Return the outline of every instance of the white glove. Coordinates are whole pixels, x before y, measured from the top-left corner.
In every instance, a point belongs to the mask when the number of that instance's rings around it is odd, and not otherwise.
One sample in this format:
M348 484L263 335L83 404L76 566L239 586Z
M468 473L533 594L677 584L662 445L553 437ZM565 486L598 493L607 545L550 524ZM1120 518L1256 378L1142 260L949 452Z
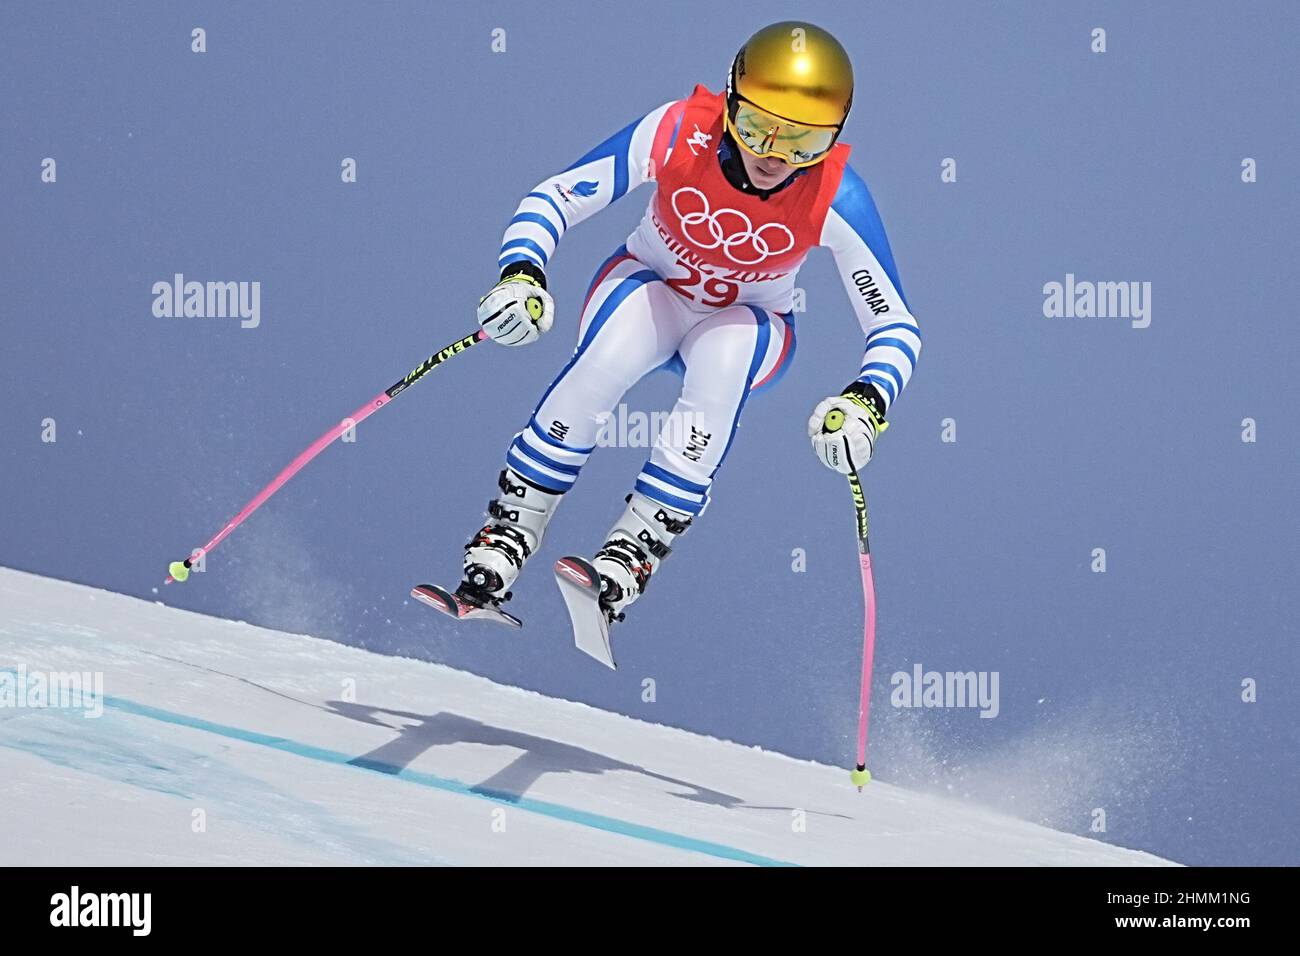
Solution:
M808 422L808 432L814 452L824 465L839 473L847 475L864 467L871 460L877 435L888 427L880 412L877 398L862 391L862 387L853 385L844 394L827 398L818 404ZM839 412L828 420L831 412Z
M482 298L478 307L478 320L481 326L494 341L505 346L525 345L535 341L552 327L554 315L554 300L538 281L522 273L509 276L500 282Z

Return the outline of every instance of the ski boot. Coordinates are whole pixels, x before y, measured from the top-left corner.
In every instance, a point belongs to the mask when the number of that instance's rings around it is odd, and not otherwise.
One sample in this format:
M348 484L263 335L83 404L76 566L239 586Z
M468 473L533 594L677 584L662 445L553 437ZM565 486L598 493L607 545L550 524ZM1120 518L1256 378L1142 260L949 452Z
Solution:
M690 526L692 516L664 507L637 491L627 497L627 507L623 515L610 531L606 542L590 562L580 557L564 557L557 562L554 571L571 618L576 646L611 669L615 667L609 639L609 625L624 618L626 609L642 595L662 561L671 551L671 543Z
M606 543L596 554L592 562L601 579L601 605L610 622L624 620L624 611L644 593L654 572L671 551L670 543L689 528L691 516L662 506L637 491L627 497L627 507L622 517L610 531Z
M547 525L563 494L541 490L508 467L499 474L500 496L490 501L487 507L488 521L465 546L463 580L453 593L437 585L421 584L411 591L413 597L434 608L459 619L489 619L515 627L521 627L520 620L502 609L501 604L512 597L509 589L527 560L540 544Z
M543 490L509 468L504 468L498 478L501 496L489 502L487 508L488 521L465 547L463 580L457 591L475 603L497 605L513 596L509 590L527 560L540 546L546 528L563 494Z

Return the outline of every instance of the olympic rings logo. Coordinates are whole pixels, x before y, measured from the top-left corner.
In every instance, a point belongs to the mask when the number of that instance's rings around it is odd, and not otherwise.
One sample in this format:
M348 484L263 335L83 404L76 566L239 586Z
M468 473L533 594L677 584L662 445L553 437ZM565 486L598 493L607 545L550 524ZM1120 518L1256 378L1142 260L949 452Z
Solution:
M770 257L784 254L794 249L795 241L792 231L782 223L767 223L754 230L752 221L743 212L725 207L711 212L708 200L703 192L693 187L681 187L671 196L671 206L679 220L684 233L695 245L706 250L720 247L730 260L740 265L754 265ZM705 225L708 238L702 239L690 228ZM689 202L682 200L684 194L691 198ZM726 232L728 224L733 227L731 233ZM780 249L773 246L782 242ZM683 211L683 206L687 206L689 211Z

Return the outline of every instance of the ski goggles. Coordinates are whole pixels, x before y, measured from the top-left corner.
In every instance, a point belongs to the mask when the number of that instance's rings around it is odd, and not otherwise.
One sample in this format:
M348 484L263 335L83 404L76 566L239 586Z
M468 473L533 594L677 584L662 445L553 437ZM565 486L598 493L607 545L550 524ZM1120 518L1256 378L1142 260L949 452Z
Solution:
M824 159L833 146L841 128L799 124L767 112L743 99L737 98L729 116L731 131L741 145L756 156L778 156L794 167L810 166Z

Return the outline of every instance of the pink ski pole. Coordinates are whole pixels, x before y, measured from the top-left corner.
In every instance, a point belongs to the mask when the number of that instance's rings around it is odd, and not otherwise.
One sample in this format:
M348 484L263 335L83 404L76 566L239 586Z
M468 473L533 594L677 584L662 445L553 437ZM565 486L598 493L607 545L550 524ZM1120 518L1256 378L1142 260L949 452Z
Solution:
M219 544L286 483L338 437L386 405L407 388L452 356L460 354L486 337L486 332L481 329L462 338L430 356L404 377L376 396L323 434L297 456L263 488L203 546L197 549L185 561L174 561L169 566L169 574L163 583L182 582L188 578L191 566Z
M850 473L849 482L855 505L860 569L865 608L864 616L863 658L861 675L856 768L851 773L852 782L858 787L859 793L872 777L866 767L866 755L876 623L876 604L868 536L868 525L865 498L861 483L856 473Z
M850 471L848 479L854 502L861 578L865 604L864 619L863 656L860 686L860 701L855 769L851 773L851 781L861 790L872 778L866 767L866 755L876 623L876 606L868 534L868 519L864 492L856 471ZM822 428L827 432L837 432L844 424L844 413L833 408L825 417Z

